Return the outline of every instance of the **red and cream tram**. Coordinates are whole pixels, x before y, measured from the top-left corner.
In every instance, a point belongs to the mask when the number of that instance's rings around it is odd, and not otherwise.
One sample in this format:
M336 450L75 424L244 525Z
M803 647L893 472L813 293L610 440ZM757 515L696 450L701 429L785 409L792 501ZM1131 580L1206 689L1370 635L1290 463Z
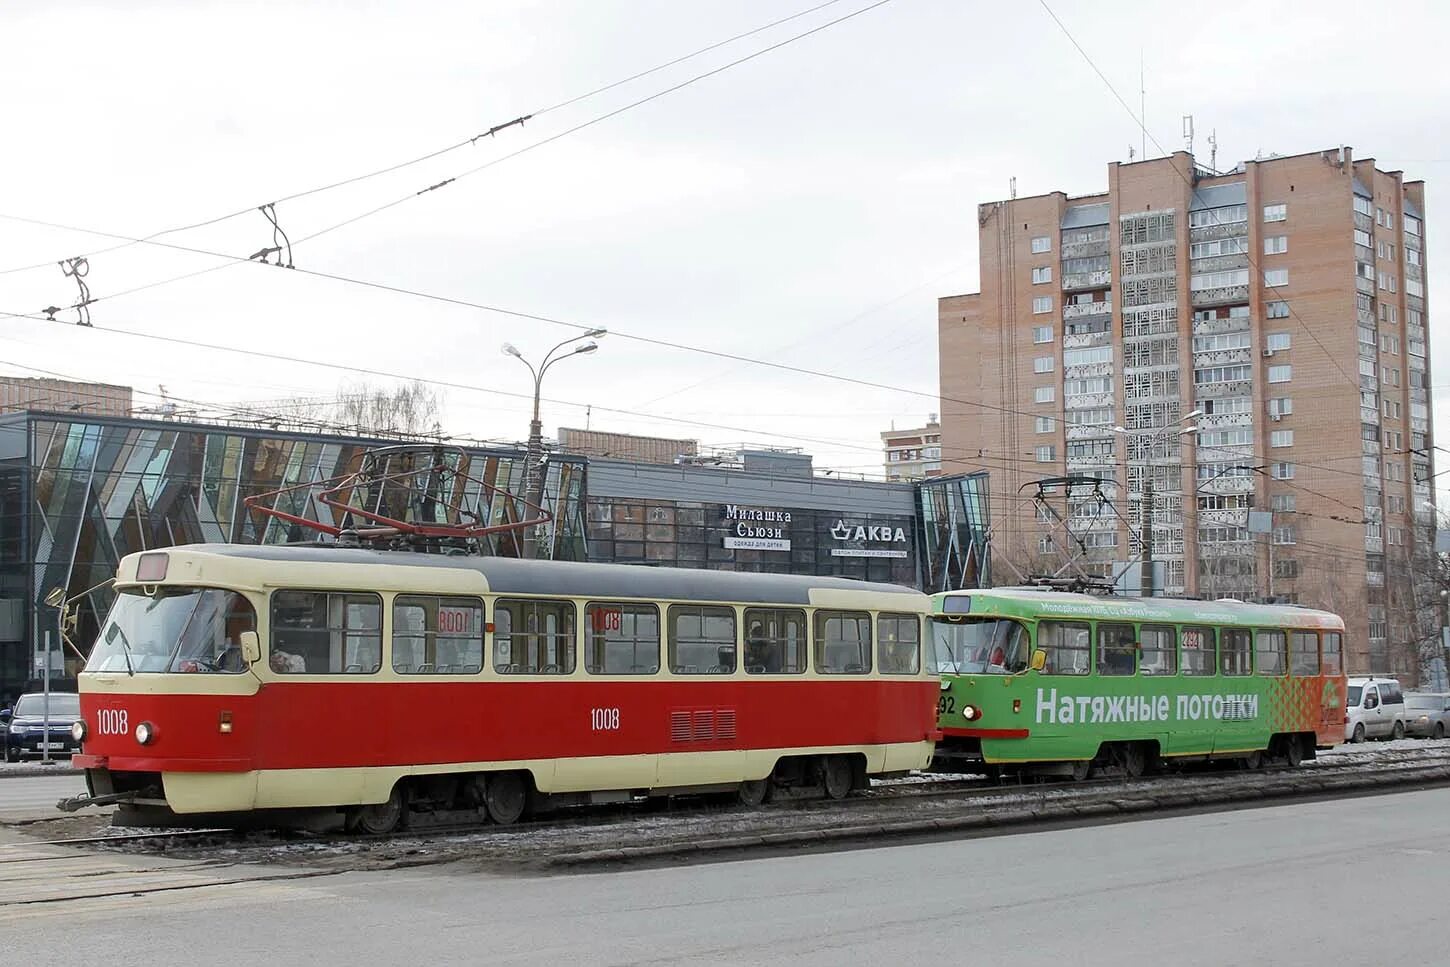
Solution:
M88 774L89 801L118 803L123 821L224 814L265 822L271 810L327 810L366 832L395 829L414 811L472 810L512 823L539 797L575 802L703 792L734 792L748 804L792 788L841 797L873 776L924 768L933 753L938 685L921 653L927 597L909 588L832 578L457 556L326 546L193 545L127 556L119 567L116 599L80 679L83 751L73 761Z

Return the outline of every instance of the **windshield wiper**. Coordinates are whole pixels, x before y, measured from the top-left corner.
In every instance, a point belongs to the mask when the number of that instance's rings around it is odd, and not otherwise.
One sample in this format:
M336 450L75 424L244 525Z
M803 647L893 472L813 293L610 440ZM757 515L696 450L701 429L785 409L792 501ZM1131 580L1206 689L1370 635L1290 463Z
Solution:
M123 656L125 660L128 676L134 677L135 672L131 660L130 649L128 639L119 624L112 624L112 632L107 636L109 641L118 636L123 649Z

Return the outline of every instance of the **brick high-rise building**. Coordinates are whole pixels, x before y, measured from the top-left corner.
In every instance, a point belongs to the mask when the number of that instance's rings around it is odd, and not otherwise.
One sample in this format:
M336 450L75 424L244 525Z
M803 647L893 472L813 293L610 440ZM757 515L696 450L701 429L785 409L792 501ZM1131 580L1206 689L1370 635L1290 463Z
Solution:
M1427 585L1434 521L1432 428L1426 318L1424 185L1340 149L1245 162L1226 174L1205 170L1188 154L1108 167L1108 191L1074 198L1060 192L979 205L980 292L939 300L943 458L990 469L997 579L1064 563L1064 543L1095 573L1110 578L1141 559L1144 493L1152 493L1152 557L1163 564L1158 593L1284 599L1335 610L1346 618L1349 669L1400 674L1412 683L1436 645L1435 596ZM1042 476L1099 476L1110 504L1095 501L1086 485L1048 498L1080 541L1046 542L1044 514L1019 488Z

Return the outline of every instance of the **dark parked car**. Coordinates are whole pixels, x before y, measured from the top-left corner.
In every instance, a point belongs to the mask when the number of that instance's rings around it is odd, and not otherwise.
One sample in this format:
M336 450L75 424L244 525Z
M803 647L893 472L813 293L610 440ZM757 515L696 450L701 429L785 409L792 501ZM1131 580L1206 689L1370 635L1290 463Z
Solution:
M5 761L15 761L29 757L41 757L46 750L53 755L70 755L80 750L80 743L72 737L72 726L80 718L79 697L76 693L51 692L49 698L49 714L47 723L45 694L29 693L20 696L12 709L4 710L10 713L8 720L0 723L5 730Z

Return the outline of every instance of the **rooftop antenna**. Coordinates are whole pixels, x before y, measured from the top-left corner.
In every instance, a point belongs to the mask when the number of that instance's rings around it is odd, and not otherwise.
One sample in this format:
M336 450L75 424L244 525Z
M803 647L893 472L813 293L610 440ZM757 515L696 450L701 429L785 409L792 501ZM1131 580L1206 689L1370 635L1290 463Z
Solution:
M1015 175L1010 178L1010 198L1015 200L1017 196L1017 180Z
M1135 157L1136 153L1136 149L1129 143L1128 148L1129 162L1132 163Z
M1192 155L1194 152L1194 127L1193 116L1191 114L1182 116L1182 133L1184 138L1186 150Z
M1143 49L1140 45L1140 113L1139 120L1141 132L1141 154L1146 160L1146 139L1147 135L1146 120L1146 91Z
M1210 169L1217 172L1216 161L1217 144L1216 137L1216 128L1211 131L1207 139L1210 149Z

